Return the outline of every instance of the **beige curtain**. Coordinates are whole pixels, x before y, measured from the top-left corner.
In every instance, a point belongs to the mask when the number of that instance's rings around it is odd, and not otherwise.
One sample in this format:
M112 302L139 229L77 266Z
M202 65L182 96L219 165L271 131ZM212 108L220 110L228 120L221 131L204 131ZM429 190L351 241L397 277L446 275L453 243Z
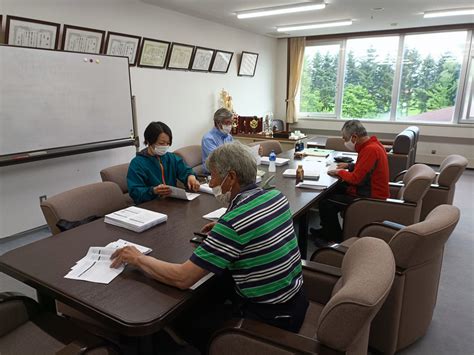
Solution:
M290 38L288 42L289 50L289 76L288 87L287 108L287 112L286 119L287 123L293 123L297 122L297 111L295 101L301 78L304 59L305 41L305 37L299 38Z

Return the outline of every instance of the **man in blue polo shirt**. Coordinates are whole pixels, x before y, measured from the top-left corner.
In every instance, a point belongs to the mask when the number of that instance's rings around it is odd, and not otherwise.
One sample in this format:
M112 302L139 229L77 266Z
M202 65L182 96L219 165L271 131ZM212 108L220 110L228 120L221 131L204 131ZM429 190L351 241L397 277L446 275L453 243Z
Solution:
M201 144L202 150L202 162L205 172L209 173L206 168L206 160L210 153L215 149L223 144L232 142L233 138L230 133L232 129L233 117L233 113L225 108L220 108L215 112L214 117L214 127L207 133L203 136Z

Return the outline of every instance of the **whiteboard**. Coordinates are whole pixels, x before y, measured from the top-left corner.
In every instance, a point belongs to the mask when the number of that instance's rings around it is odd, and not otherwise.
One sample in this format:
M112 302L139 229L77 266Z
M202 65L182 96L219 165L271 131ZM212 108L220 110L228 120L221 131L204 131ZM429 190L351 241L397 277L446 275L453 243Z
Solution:
M33 151L47 151L51 149L131 138L133 134L130 79L128 59L124 57L115 57L6 46L0 46L0 156Z

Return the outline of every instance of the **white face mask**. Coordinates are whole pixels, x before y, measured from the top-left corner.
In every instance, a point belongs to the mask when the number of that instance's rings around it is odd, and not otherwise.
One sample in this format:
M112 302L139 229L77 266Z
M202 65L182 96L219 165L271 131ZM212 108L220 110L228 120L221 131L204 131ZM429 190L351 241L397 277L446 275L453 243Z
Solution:
M154 153L159 156L162 156L168 152L169 146L167 145L155 145L154 148Z
M221 131L226 134L230 134L232 129L232 125L231 124L229 125L222 125Z
M220 185L212 188L212 191L216 199L223 204L227 205L228 204L230 203L231 197L231 190L227 191L226 193L222 193L222 186L226 179L228 175L226 175L226 176Z
M345 147L350 151L356 151L355 147L355 143L353 143L351 139L352 137L348 140L350 141L344 142Z

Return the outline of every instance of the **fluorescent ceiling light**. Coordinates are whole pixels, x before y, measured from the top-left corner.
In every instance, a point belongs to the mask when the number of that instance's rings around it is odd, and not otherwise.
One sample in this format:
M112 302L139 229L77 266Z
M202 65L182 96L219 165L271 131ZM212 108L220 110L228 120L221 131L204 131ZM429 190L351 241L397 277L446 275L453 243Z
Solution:
M280 32L286 32L302 30L313 29L344 26L352 25L352 20L338 20L340 21L324 22L317 23L298 25L287 26L281 27L277 27L277 31Z
M462 9L451 9L447 10L431 11L424 12L424 18L433 18L440 17L455 16L470 15L474 15L474 8L466 8Z
M326 5L324 2L307 2L305 3L295 4L291 5L275 7L271 7L259 9L240 12L237 13L237 19L244 19L260 17L276 15L294 13L311 11L316 10L324 9Z

